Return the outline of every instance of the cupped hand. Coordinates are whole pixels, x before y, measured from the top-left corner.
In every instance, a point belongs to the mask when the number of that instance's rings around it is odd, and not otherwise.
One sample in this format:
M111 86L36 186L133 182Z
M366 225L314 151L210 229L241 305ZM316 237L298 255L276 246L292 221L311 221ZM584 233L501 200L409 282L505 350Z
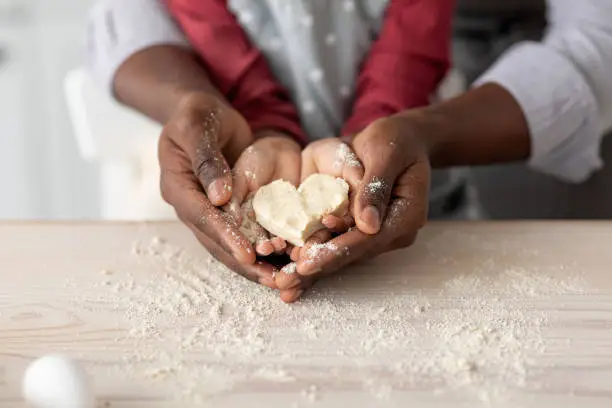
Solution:
M361 162L349 144L349 138L328 138L311 143L302 153L302 162L301 181L303 181L311 175L317 173L325 174L345 179L349 183L352 193L356 189L364 175L364 168ZM338 217L333 215L329 215L323 218L322 222L330 231L339 232L343 232L353 225L353 220L349 213L344 217Z
M357 226L334 238L329 231L321 231L313 236L302 250L295 266L296 273L278 273L275 279L283 300L289 302L297 300L305 289L311 286L319 279L334 272L360 259L369 258L395 249L411 246L427 218L430 171L427 147L423 141L425 136L419 131L419 127L407 117L395 116L376 121L354 137L350 145L363 166L363 176L356 182L350 178L346 178L353 190L351 198L351 212ZM318 169L329 168L330 159Z
M256 252L260 255L265 256L275 253L284 253L287 249L287 243L282 238L270 236L265 230L254 221L255 217L249 204L252 197L259 188L276 180L285 180L298 187L300 179L301 146L289 136L277 131L270 130L259 132L255 135L256 141L241 154L233 169L234 179L233 195L228 210L241 220L243 227L248 229L251 241L255 243Z
M210 253L230 268L249 279L274 287L273 274L275 270L271 265L256 262L256 255L249 240L240 232L237 220L217 207L226 204L232 196L232 177L229 163L234 163L245 148L252 144L254 139L246 121L239 113L211 94L198 93L189 95L182 100L174 115L164 127L159 142L159 158L161 170L161 190L163 198L174 208L180 220L190 228L198 240L208 249Z

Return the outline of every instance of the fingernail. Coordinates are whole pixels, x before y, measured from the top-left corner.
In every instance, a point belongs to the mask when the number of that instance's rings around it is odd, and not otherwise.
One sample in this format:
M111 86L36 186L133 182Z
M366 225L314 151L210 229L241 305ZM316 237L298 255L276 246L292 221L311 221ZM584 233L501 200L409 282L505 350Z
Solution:
M371 226L375 229L378 229L380 226L380 213L376 207L372 206L367 206L363 211L361 215L362 220Z
M320 267L315 268L309 271L309 267L308 262L310 261L304 261L306 262L302 264L298 263L297 272L299 275L304 276L316 275L322 272L322 268Z
M209 184L207 191L209 195L209 199L214 200L218 200L225 195L226 192L231 190L230 186L226 184L226 182L220 179L218 179Z
M295 300L299 299L304 292L304 291L305 290L301 289L299 290L295 293L294 298Z
M332 216L325 216L321 221L321 222L326 228L331 229L336 228L337 224L337 220L336 219L331 217Z
M289 280L285 282L285 283L283 286L288 289L290 289L301 285L301 282L299 278L294 276L290 276Z
M269 278L267 278L261 277L263 278L259 278L259 283L265 286L272 288L276 288L276 284L274 280Z

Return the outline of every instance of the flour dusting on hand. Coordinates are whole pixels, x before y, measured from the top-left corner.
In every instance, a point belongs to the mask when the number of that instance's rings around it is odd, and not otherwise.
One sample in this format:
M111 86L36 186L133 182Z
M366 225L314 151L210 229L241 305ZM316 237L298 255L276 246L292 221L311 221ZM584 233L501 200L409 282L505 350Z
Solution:
M386 186L385 181L382 179L378 177L374 177L370 183L366 186L366 189L369 194L376 195L383 191Z
M341 169L343 166L355 167L356 168L363 167L358 157L346 143L341 143L338 147L336 153L336 159L333 166L337 169Z

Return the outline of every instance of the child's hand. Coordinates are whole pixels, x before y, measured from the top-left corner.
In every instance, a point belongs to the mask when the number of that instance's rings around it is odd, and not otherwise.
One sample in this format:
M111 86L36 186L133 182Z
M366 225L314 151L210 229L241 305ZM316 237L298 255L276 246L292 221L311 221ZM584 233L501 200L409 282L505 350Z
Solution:
M275 131L266 131L256 135L257 140L243 152L237 161L233 169L234 177L233 189L230 210L236 213L240 208L244 209L243 203L262 186L278 179L282 179L298 186L300 181L301 149L300 145L290 137ZM266 256L274 252L283 253L287 248L287 243L279 237L270 237L264 229L253 222L252 227L258 230L252 232L260 238L256 244L256 250L259 255ZM240 218L246 216L253 218L253 214L239 213Z
M314 142L307 146L302 153L302 164L301 179L302 181L312 174L319 173L327 174L336 177L344 178L349 184L352 191L356 191L364 174L364 169L359 159L350 146L344 140L337 138L329 138ZM325 226L332 231L337 232L344 232L354 223L351 216L348 214L343 218L336 217L332 215L327 216L321 221Z

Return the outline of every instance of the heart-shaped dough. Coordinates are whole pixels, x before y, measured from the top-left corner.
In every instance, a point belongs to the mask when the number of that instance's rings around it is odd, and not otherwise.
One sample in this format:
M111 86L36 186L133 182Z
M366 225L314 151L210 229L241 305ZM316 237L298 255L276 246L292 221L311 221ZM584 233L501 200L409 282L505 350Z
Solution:
M326 215L332 214L342 216L348 210L348 197L349 187L345 180L322 174L312 174L297 189L289 182L282 180L277 180L258 189L253 200L253 208L258 223L269 232L284 239L294 245L303 246L306 240L315 232L324 228L320 220Z

